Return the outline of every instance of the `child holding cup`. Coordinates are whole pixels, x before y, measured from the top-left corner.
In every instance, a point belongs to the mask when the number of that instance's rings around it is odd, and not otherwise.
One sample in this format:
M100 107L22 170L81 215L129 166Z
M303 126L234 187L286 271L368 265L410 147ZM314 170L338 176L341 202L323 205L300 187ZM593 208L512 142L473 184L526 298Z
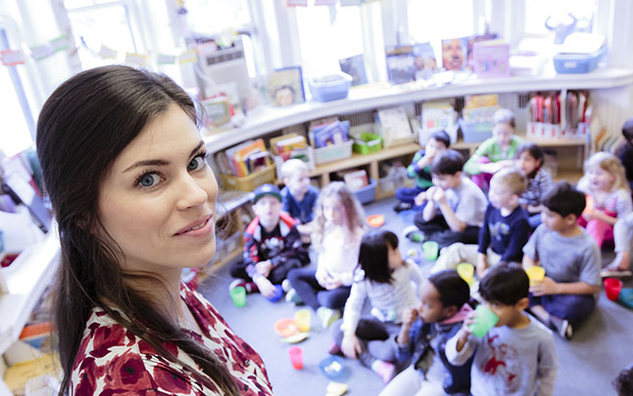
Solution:
M529 305L528 293L529 285L528 277L521 267L515 264L493 266L480 282L479 292L486 304L468 315L462 328L446 345L446 355L448 362L454 365L464 364L474 355L471 371L471 396L513 395L527 395L552 396L556 377L558 363L552 334L547 328L532 317L523 312ZM488 320L482 320L482 316L487 316Z

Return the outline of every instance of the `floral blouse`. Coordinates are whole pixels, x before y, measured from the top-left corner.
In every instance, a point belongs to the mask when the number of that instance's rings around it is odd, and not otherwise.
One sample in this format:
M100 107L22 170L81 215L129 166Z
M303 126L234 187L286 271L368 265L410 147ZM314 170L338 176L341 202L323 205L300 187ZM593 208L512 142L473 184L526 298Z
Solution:
M217 395L222 393L212 381L189 356L172 343L164 346L177 355L179 360L198 370L194 373L179 363L170 362L156 352L154 348L118 324L100 308L94 308L90 317L76 356L71 379L70 395L177 395L184 396ZM185 284L181 284L181 296L190 309L205 335L186 329L187 334L213 352L218 359L225 364L234 378L242 394L246 396L273 396L272 389L261 357L244 341L232 331L224 320L211 304L197 292L189 289Z

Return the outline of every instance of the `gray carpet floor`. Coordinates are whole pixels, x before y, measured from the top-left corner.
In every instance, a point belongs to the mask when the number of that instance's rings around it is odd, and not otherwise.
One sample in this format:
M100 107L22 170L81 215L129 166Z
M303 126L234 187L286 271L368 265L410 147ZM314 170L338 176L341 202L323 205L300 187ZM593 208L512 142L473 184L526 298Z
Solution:
M299 371L293 369L288 356L289 345L280 341L273 328L275 321L284 318L292 318L295 311L301 308L282 301L271 303L258 294L247 295L246 307L238 308L233 305L227 289L231 280L226 264L198 288L217 308L232 328L260 354L265 363L276 396L308 396L325 395L329 380L320 373L318 365L321 360L329 356L327 352L332 342L330 332L322 329L316 322L316 316L312 316L312 327L308 339L299 344L303 350L304 368ZM615 393L611 383L620 370L633 363L633 311L607 299L603 290L596 310L582 327L576 329L572 341L565 341L556 336L555 342L559 360L559 370L554 395L559 396L582 396L611 395ZM382 380L370 370L362 366L356 361L345 359L351 374L345 382L348 386L348 395L376 396L383 387ZM391 198L365 206L366 215L375 214L384 214L386 218L383 228L389 229L399 235L403 228L413 223L411 216L396 215L392 208L396 199ZM401 251L403 255L410 249L419 249L420 245L400 237ZM603 251L603 263L609 263L613 257L613 253ZM421 269L427 274L431 264L422 262ZM627 279L623 287L633 287L633 280Z

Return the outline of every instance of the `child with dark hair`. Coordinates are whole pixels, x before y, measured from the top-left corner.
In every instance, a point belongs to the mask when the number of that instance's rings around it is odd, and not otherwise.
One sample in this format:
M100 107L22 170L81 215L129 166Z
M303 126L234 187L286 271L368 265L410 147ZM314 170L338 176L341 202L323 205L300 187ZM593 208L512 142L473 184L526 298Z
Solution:
M618 396L633 396L633 367L629 367L629 368L622 370L619 374L617 378L613 382L614 389L618 392Z
M333 325L335 345L331 348L330 353L342 353L349 358L358 359L362 364L376 372L387 383L393 376L395 367L392 363L395 359L393 349L388 340L398 332L403 312L417 305L417 291L412 288L411 281L419 286L423 279L418 266L413 263L403 261L398 246L398 237L389 231L366 233L361 240L359 255L360 270L355 275L356 280L352 285L350 295L346 303L342 320ZM361 318L361 312L366 299L370 300L372 318Z
M541 265L545 270L546 276L537 284L530 287L530 310L540 320L566 339L570 339L573 334L573 328L588 317L596 306L595 294L599 291L601 259L600 251L595 241L586 230L578 225L578 219L585 207L585 195L564 181L554 184L542 199L543 206L542 219L543 223L535 231L524 248L523 265L526 269L535 265Z
M455 366L447 361L445 350L447 341L459 332L465 318L472 309L467 303L470 295L469 286L454 270L445 270L430 276L420 289L420 305L415 309L405 311L402 318L402 326L396 340L396 356L399 362L411 362L410 366L393 379L381 392L379 396L397 396L463 394L468 394L470 387L470 364L473 360L468 358L462 366Z
M428 239L438 242L441 248L457 242L468 243L477 243L479 230L483 223L487 201L486 196L473 182L462 174L464 159L460 153L454 150L447 150L435 158L431 168L432 178L434 186L416 196L416 204L420 205L425 204L423 210L418 212L414 219L414 224L424 235ZM419 230L406 228L405 233L408 238L421 239L414 233Z
M420 150L415 154L411 164L407 168L407 177L416 179L416 186L412 188L404 187L396 189L395 197L400 201L393 209L397 212L414 208L414 199L421 192L425 191L433 185L430 170L432 162L436 155L448 149L450 145L450 138L445 131L439 131L432 134L429 138L424 149Z
M476 312L470 313L464 322L461 331L446 344L446 355L450 363L456 365L464 364L474 355L471 372L471 396L494 396L531 395L552 396L558 365L554 342L551 332L540 323L523 312L529 305L528 293L529 279L524 270L517 264L498 265L489 270L480 283L479 292L486 305L498 318L496 325L481 338L474 337L469 326L475 322Z
M621 162L625 169L626 174L626 178L632 191L633 189L633 118L627 120L624 124L622 128L622 133L624 140L621 144L616 151L616 155Z
M525 143L518 147L515 157L515 166L527 179L527 187L524 193L520 196L519 203L529 212L529 223L532 230L542 223L540 214L542 210L541 198L552 185L552 181L551 177L543 167L544 157L544 152L536 143Z

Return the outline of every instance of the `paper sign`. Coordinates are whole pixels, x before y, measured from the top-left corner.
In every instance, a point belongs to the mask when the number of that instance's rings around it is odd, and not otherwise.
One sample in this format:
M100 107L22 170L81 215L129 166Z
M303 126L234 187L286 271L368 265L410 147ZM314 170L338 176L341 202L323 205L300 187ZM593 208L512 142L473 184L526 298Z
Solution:
M54 53L68 48L68 40L67 36L63 35L50 41L49 43L52 48L53 52Z
M307 0L287 0L286 6L307 6Z
M183 64L196 62L197 58L196 52L194 49L190 49L180 55L178 60L180 64Z
M140 67L142 67L146 66L147 62L147 56L142 54L126 52L125 57L125 63L136 65Z
M172 55L164 54L157 54L156 56L156 60L157 64L175 64L176 62L176 56Z
M115 50L108 47L104 45L102 45L100 50L99 51L99 55L104 58L109 58L114 59L117 57L118 51Z
M26 57L22 50L4 50L0 52L0 56L2 60L2 64L6 66L13 66L25 63Z
M42 45L30 48L31 57L37 61L52 56L53 52L53 49L51 45L47 44L43 45Z

